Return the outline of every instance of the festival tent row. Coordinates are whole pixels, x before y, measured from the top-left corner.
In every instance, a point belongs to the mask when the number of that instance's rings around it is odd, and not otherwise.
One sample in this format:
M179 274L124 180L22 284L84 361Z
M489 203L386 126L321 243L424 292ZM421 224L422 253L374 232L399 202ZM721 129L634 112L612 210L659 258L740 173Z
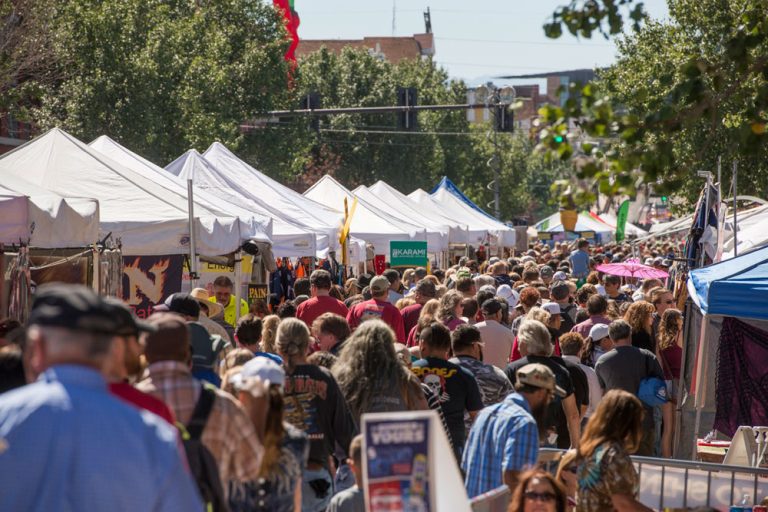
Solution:
M768 419L768 399L762 386L768 361L768 303L765 299L765 291L768 286L768 247L758 250L690 272L686 288L691 298L685 317L686 321L683 374L681 378L681 389L687 389L692 398L684 401L682 408L682 428L679 435L682 451L681 456L695 455L694 442L714 429L731 438L739 426L767 425Z
M3 175L0 180L0 243L9 245L16 244L27 244L31 247L52 249L85 247L98 241L99 217L99 204L95 199L75 198L65 198L12 175Z
M351 215L350 233L357 238L364 240L382 254L389 254L389 241L427 240L426 228L402 220L391 214L378 208L364 199L358 197L330 176L326 175L320 179L305 192L305 196L328 207L343 209L345 198ZM353 213L352 209L356 199L357 203Z
M452 210L446 205L439 202L432 196L422 189L417 189L406 196L416 203L422 210L450 219L458 225L462 232L463 237L459 237L460 243L475 245L479 245L485 243L488 239L488 234L487 229L475 222L470 218L461 218L460 211Z
M60 195L79 197L95 197L99 199L100 239L111 233L115 240L119 240L124 254L137 255L188 254L190 237L187 196L177 190L170 189L108 158L60 129L55 128L0 157L0 176L17 176ZM200 204L195 204L195 232L199 254L219 255L236 251L246 239L268 242L271 234L271 219L251 215L250 219L244 221Z

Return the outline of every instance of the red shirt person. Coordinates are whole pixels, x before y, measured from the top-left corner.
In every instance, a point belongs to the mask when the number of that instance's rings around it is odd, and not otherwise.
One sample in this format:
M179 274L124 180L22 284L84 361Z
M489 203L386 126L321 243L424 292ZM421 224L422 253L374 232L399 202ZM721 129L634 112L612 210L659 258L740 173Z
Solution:
M301 303L297 309L296 317L305 322L310 329L315 319L325 313L333 313L343 317L347 317L348 309L344 303L329 295L332 285L330 273L325 270L319 269L312 272L310 279L310 288L311 298Z
M403 318L405 332L410 332L417 323L423 306L428 300L435 298L436 294L436 287L432 281L423 279L415 285L414 296L415 304L407 306L400 311Z
M380 276L375 276L370 283L370 288L372 299L360 303L354 306L348 313L347 318L350 327L353 331L364 321L371 318L376 318L382 320L392 328L395 333L397 341L401 343L405 343L406 339L404 328L403 319L399 310L388 301L388 292L390 285L389 281L386 277Z

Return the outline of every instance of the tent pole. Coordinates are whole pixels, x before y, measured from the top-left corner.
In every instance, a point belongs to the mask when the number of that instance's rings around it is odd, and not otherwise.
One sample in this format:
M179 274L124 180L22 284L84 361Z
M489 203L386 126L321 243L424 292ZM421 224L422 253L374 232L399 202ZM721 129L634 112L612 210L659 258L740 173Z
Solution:
M702 318L702 322L696 354L696 366L694 378L694 405L696 412L693 441L694 445L693 454L695 458L697 451L697 443L701 420L701 411L703 407L703 400L704 382L706 378L704 372L706 368L705 360L706 354L706 345L707 325L709 321L709 316L705 313Z
M234 266L235 288L235 301L236 323L240 320L240 309L242 294L242 253L239 249L235 254Z
M198 283L198 269L196 239L196 234L194 212L193 183L192 179L187 179L188 203L188 219L190 235L190 279L192 288L196 288Z
M733 239L734 257L738 256L738 251L737 247L738 243L737 226L737 185L738 165L736 160L734 160L733 165L732 178L733 200Z

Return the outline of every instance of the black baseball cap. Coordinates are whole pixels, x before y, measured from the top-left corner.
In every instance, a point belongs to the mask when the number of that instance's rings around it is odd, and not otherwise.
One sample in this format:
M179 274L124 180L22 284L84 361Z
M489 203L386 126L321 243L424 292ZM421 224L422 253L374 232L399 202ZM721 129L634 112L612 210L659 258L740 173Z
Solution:
M53 283L40 286L37 290L32 306L29 319L29 325L36 325L50 327L55 327L104 334L114 334L119 330L120 325L112 307L87 286L59 283Z
M502 308L501 302L495 298L491 298L483 302L482 307L482 313L492 315L500 311Z
M200 314L200 306L197 300L188 293L173 293L165 302L169 312L180 314L193 317L198 317Z
M158 329L152 325L137 318L127 305L115 297L105 297L104 300L108 307L112 308L113 315L118 325L115 334L119 336L134 336L138 337L142 332L154 332Z

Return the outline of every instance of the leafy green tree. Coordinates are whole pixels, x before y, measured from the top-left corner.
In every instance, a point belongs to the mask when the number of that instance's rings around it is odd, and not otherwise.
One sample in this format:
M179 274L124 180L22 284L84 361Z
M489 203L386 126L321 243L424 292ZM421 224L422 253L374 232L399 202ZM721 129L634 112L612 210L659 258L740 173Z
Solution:
M597 0L581 4L574 2L558 11L545 29L551 37L559 37L564 26L572 33L588 37L597 29L608 35L620 32L624 25L624 18L616 15L634 3L633 18L636 22L636 32L623 44L621 61L606 74L603 84L588 84L582 89L573 87L574 96L563 106L547 106L541 110L541 149L549 158L573 162L576 172L575 177L589 189L595 185L603 193L631 195L639 183L650 183L660 192L676 192L690 181L697 170L712 170L715 156L723 156L725 161L737 159L747 168L755 171L751 185L764 190L765 139L768 102L768 59L766 55L768 40L768 3L764 0L670 0L670 22L642 24L642 4L628 0ZM601 144L581 144L583 134ZM577 199L589 200L590 195L583 190ZM697 187L689 186L686 192L692 197Z
M258 0L204 1L190 2L186 0L72 0L65 2L54 2L50 12L50 36L55 42L54 61L60 78L52 83L39 82L33 76L27 85L40 87L39 106L31 111L32 118L43 128L59 125L86 140L105 133L160 164L169 161L190 147L202 148L216 139L236 148L242 141L240 126L243 120L279 105L287 86L288 68L283 58L287 45L282 21L271 5Z

